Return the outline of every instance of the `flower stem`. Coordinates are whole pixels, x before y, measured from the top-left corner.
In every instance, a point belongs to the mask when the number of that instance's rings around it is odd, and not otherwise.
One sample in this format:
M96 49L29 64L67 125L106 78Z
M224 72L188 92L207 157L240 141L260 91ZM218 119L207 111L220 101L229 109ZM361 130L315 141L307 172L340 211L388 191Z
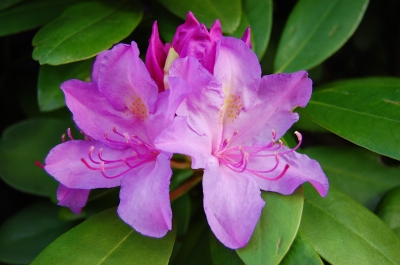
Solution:
M176 189L170 193L170 198L171 202L175 200L186 193L195 186L201 181L203 176L202 172L195 172L193 176Z

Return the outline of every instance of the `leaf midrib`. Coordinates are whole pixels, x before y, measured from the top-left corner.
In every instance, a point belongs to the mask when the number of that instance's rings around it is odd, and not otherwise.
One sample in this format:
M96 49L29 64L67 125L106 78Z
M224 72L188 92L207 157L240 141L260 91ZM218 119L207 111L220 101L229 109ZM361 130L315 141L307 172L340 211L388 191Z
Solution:
M333 105L327 103L311 100L310 99L309 104L313 104L320 105L333 108L338 109L349 112L354 113L361 115L367 116L375 118L382 119L397 123L400 123L400 120L396 120L380 116L373 115L368 113L365 113L353 110L346 108Z
M120 247L123 242L126 241L127 238L132 234L134 230L133 229L121 240L120 241L117 245L106 254L106 256L104 256L102 260L101 259L97 265L98 265L102 264L118 247Z
M374 249L386 259L393 264L396 264L392 259L388 257L382 252L372 244L373 243L364 238L360 234L353 230L351 230L351 228L347 226L342 222L338 219L336 218L328 212L326 211L318 205L314 203L307 198L305 197L304 199L306 203L307 202L312 206L318 210L322 212L350 232L351 233L359 237L360 238L370 246L371 246L372 249Z

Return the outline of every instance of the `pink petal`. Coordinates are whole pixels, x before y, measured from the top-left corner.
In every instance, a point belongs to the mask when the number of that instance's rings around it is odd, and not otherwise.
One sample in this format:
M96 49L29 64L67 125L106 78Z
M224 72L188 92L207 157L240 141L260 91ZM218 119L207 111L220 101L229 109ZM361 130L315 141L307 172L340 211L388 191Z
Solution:
M301 71L291 74L276 74L264 76L261 81L260 88L257 95L256 104L249 109L242 111L239 116L234 122L227 124L224 129L224 138L230 138L234 131L239 131L235 141L235 145L263 145L268 144L271 140L271 130L275 131L278 139L283 136L286 131L298 120L298 114L292 112L295 107L299 106L304 107L310 98L312 89L312 82L307 76L307 72Z
M280 155L280 160L278 168L274 172L261 174L268 178L273 178L279 175L283 171L286 164L288 164L289 168L286 172L283 177L278 180L270 181L263 179L253 175L253 177L257 182L261 190L263 190L276 192L287 195L292 194L296 188L305 182L309 182L314 186L321 196L326 197L329 187L328 179L322 170L318 162L305 155L296 152L292 152L285 155ZM275 159L272 158L268 159L260 159L257 161L259 169L265 169L274 167L275 163ZM280 151L288 151L289 149L284 146ZM253 163L248 168L258 166Z
M158 87L151 77L144 64L139 57L139 51L135 42L132 42L131 45L122 44L118 44L104 56L99 74L98 83L98 88L102 95L109 100L113 107L120 111L124 111L133 118L141 120L149 113L153 112L154 104L157 98L158 92Z
M132 150L128 148L124 150L113 149L97 141L90 141L72 140L58 145L52 149L46 158L45 163L45 170L63 185L71 189L82 189L87 190L97 188L110 188L120 185L122 176L117 178L107 179L102 175L100 170L91 170L82 162L82 158L89 162L90 160L88 155L90 147L94 145L93 158L99 162L98 155L99 149L103 149L103 158L109 160L121 159L121 157L127 157L131 156ZM107 170L106 173L110 176L116 175L127 169L123 167L112 170ZM97 166L92 163L90 163L93 166Z
M260 195L260 191L256 182L245 175L233 172L226 168L221 168L217 159L212 156L204 172L203 182L204 202L204 207L208 222L212 230L216 236L225 246L235 249L245 246L249 240L261 214L261 211L265 204Z
M140 171L134 173L134 175L124 178L122 182L120 194L120 204L118 208L118 214L125 222L144 235L155 237L162 237L172 228L172 214L169 197L169 190L170 178L172 174L169 157L163 154L159 154L155 163L149 163L142 167Z
M220 40L217 50L217 56L214 69L214 75L218 81L222 84L224 94L227 100L231 100L233 102L225 104L224 109L225 109L224 124L233 121L242 108L249 109L255 102L261 79L261 70L260 65L256 56L246 45L244 42L238 39L230 37L225 37ZM231 110L233 112L232 116L229 116Z
M203 68L198 61L190 57L182 59L177 59L171 67L169 81L171 86L171 90L176 89L183 89L183 87L190 87L192 91L181 105L177 112L178 116L184 116L188 115L188 124L190 128L202 136L211 137L214 147L218 145L221 139L222 127L220 120L220 109L224 102L224 97L221 90L221 86L210 73Z
M207 163L209 157L212 151L211 137L204 135L200 136L190 128L187 124L187 117L175 117L174 121L169 128L165 129L155 141L155 146L161 150L173 153L178 153L186 155L191 156L192 160L192 168L196 169L205 167Z
M164 46L160 39L158 31L157 21L155 21L152 28L152 34L150 38L149 45L146 55L146 66L152 78L157 84L159 92L164 91L164 74L163 70L167 55L166 51L164 50Z
M175 35L172 42L172 46L182 59L183 58L189 56L196 58L210 73L213 73L213 69L215 61L216 47L216 41L222 37L221 27L219 21L216 21L213 26L210 33L209 33L207 29L203 24L199 24L198 22L190 11L187 16L187 20L183 25L179 26Z
M250 27L251 26L247 27L241 39L242 41L246 43L246 45L250 48L252 48L251 39L251 32Z
M87 83L77 80L68 80L61 85L61 87L64 92L67 106L73 114L74 121L75 121L79 128L92 137L97 140L113 146L110 142L106 140L104 134L108 131L110 139L121 140L121 138L116 136L112 131L113 127L115 127L121 132L132 132L132 125L134 122L131 115L124 112L117 111L103 95L99 92L95 83ZM134 127L137 131L138 127Z
M196 18L195 17L192 12L188 12L186 20L184 24L180 25L177 29L172 41L172 45L177 52L179 53L184 45L188 40L191 36L194 29L198 27L200 25Z
M58 205L63 206L69 207L75 214L80 214L82 210L82 208L86 205L88 198L90 190L86 189L71 189L67 187L62 184L60 184L58 188L57 193Z
M98 79L98 75L100 67L102 63L104 57L109 51L110 50L106 50L104 51L103 51L97 55L94 63L92 67L92 72L91 81L97 83Z
M222 32L221 24L219 19L217 19L214 23L210 29L210 36L213 41L216 42L223 37Z

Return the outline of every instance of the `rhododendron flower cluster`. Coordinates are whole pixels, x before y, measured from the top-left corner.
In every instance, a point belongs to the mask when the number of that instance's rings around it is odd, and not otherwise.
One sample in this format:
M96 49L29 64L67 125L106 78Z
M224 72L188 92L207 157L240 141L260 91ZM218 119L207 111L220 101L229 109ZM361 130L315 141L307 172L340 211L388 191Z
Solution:
M155 22L145 63L141 61L136 43L116 45L113 49L99 53L93 66L91 83L75 80L69 80L61 85L68 108L72 111L75 122L85 135L86 140L69 140L53 148L46 159L45 170L60 182L58 193L59 204L69 207L77 213L86 203L90 189L121 186L118 214L128 224L142 234L154 237L163 237L171 227L172 215L169 196L169 184L172 173L170 162L173 153L183 154L191 157L193 169L204 169L203 184L204 208L210 227L219 240L229 248L239 248L245 246L249 240L265 204L260 195L260 190L271 191L289 195L304 182L310 182L322 196L326 196L329 182L317 162L295 151L302 141L301 133L296 132L299 143L294 149L288 148L279 140L298 118L298 114L292 112L297 106L304 107L311 97L312 83L305 71L288 74L277 74L261 77L261 69L257 58L250 48L250 30L246 30L242 39L223 37L218 19L209 31L189 12L186 22L178 28L171 44L162 44Z

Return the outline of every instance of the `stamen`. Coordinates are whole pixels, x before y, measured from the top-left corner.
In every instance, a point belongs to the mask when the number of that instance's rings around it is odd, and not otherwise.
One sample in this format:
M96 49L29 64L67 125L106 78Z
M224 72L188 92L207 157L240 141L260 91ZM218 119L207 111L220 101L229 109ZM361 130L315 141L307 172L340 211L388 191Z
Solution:
M35 161L35 165L43 169L46 167L41 163L39 161Z
M282 152L280 153L281 155L290 153L298 149L300 146L302 142L302 135L297 131L295 131L295 135L297 136L299 142L298 143L295 147L285 152Z
M275 140L276 138L276 134L275 130L272 129L272 139Z
M71 130L69 127L67 130L68 137L72 140L74 140L74 138L72 136Z
M96 148L93 146L92 145L89 149L88 154L88 158L89 156L90 161L96 164L98 164L100 163L96 161L92 158L93 150Z
M286 173L290 166L287 164L286 164L284 169L283 170L277 177L271 178L270 178L263 176L262 175L255 172L248 171L251 173L256 176L261 178L265 180L271 181L275 181L278 180L283 177L285 173Z
M63 134L61 137L61 139L63 143L66 142L66 134Z

